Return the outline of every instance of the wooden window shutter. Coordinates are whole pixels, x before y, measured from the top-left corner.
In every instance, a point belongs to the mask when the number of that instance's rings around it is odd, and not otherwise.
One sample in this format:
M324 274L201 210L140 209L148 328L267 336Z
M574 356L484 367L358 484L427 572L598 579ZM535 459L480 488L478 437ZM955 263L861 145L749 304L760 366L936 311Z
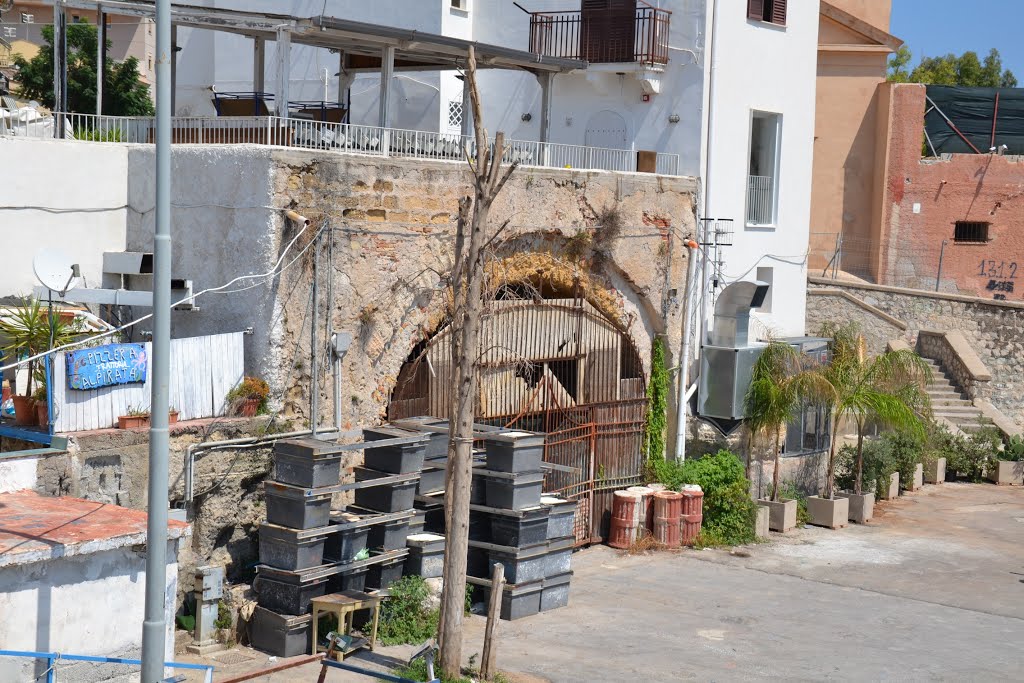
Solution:
M787 13L787 0L773 0L772 5L772 10L771 23L782 25L786 25Z
M764 21L764 4L765 0L748 0L748 18L760 21Z

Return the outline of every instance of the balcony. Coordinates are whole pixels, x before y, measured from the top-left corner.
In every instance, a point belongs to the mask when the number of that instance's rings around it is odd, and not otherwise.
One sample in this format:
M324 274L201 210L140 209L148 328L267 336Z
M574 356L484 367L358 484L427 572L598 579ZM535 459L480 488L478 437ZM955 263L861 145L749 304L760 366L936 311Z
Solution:
M748 177L746 221L748 225L769 226L773 225L775 216L774 197L774 178L769 176L762 176L750 175Z
M669 40L671 12L654 7L641 0L582 0L582 9L578 11L544 12L530 12L530 52L551 57L585 60L591 63L635 63L654 66L667 64L669 57Z

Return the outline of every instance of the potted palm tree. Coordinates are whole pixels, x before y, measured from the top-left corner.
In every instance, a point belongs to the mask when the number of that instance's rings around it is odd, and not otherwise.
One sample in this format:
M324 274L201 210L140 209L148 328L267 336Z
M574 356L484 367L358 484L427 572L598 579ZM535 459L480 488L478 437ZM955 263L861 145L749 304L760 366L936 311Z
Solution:
M838 325L826 323L819 332L821 336L831 338L832 362L820 372L832 387L832 400L828 402L831 411L832 429L827 479L823 497L808 497L808 511L811 517L810 523L833 528L845 525L847 520L863 523L872 518L875 493L863 491L864 440L866 427L874 423L923 435L924 430L921 417L929 412L929 400L924 388L930 377L930 369L921 357L910 349L889 350L872 358L867 357L864 338L855 324ZM854 490L850 492L835 492L836 452L838 431L843 420L852 420L857 431Z
M59 316L49 316L38 299L25 298L19 307L9 309L0 320L0 336L3 340L2 350L13 359L34 357L50 348L68 342L73 335L73 328L62 320ZM27 378L24 393L13 396L16 424L23 425L36 424L38 419L35 408L34 385L40 360L28 360L27 365Z
M831 388L819 376L802 368L800 353L792 346L780 341L769 341L752 369L751 381L745 398L749 435L749 449L748 464L753 458L753 443L758 435L771 436L774 441L774 463L770 498L757 500L758 504L769 509L769 529L784 533L797 525L797 499L780 499L781 434L787 424L797 413L806 400L819 397L820 392Z

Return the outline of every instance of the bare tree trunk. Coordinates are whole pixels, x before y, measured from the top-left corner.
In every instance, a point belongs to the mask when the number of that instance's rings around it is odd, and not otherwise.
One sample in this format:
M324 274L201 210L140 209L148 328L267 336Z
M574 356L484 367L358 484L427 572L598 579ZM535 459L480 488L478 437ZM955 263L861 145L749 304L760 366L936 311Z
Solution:
M833 419L831 442L830 443L830 451L828 463L828 469L824 494L824 498L831 499L834 497L835 469L836 443L837 435L839 427L839 416L835 415Z
M863 459L863 425L858 421L857 447L856 470L854 492L857 495L862 495L862 481Z
M775 502L779 501L780 467L781 456L780 447L780 440L779 431L777 428L775 438L775 456L773 476L773 482L771 500Z
M480 350L480 320L483 307L483 254L491 204L515 168L514 163L501 174L504 134L497 132L493 151L489 151L476 78L475 50L470 46L465 75L470 87L476 142L476 165L466 153L473 174L474 198L460 201L453 273L452 383L454 388L449 420L450 436L445 499L446 539L439 630L440 666L446 677L459 678L461 673L462 633L465 600L468 541L469 504L471 492L473 425L476 402L476 383L475 370Z
M754 439L755 435L753 430L748 427L747 453L746 468L745 476L749 484L752 480L754 456ZM759 477L758 488L758 497L761 493L761 477Z

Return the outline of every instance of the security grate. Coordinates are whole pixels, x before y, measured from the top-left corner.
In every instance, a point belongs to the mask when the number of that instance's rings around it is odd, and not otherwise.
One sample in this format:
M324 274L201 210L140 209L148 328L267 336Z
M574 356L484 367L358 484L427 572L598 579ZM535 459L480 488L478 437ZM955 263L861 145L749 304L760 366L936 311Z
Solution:
M448 112L448 125L452 128L461 128L463 120L463 105L461 101L455 100L449 101Z
M989 222L967 221L958 221L955 223L954 238L954 242L983 243L988 241Z

